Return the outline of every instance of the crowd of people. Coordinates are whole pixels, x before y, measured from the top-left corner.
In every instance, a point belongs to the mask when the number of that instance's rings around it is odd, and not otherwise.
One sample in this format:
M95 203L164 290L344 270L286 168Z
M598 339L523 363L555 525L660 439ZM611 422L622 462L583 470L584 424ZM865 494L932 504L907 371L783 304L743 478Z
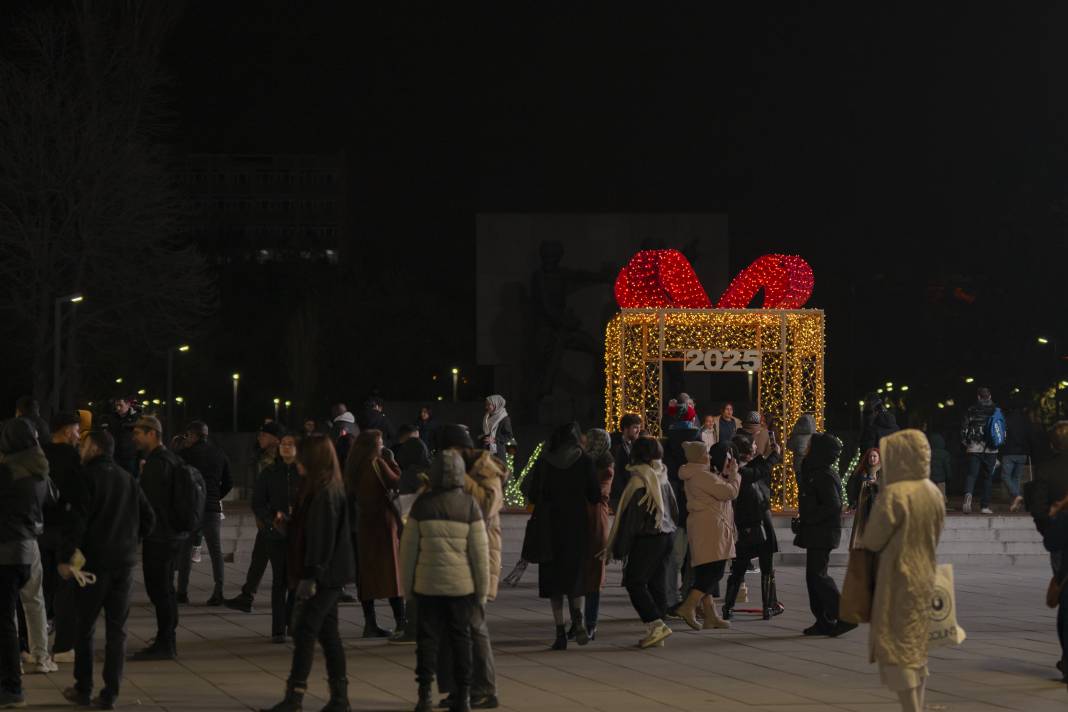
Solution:
M252 504L258 531L241 593L227 600L220 537L224 499L233 485L228 458L212 441L206 423L193 421L166 443L161 422L118 398L109 417L95 426L84 412L56 413L47 425L32 400L24 398L0 434L0 708L24 705L23 663L44 674L73 661L75 683L63 693L74 704L113 708L120 692L126 655L126 625L139 551L146 592L156 614L156 636L132 661L175 659L180 604L188 603L189 569L204 543L212 560L213 591L206 604L250 612L267 565L271 566L271 640L293 643L292 664L278 712L301 710L318 640L325 659L332 712L348 710L346 659L338 628L338 603L359 600L364 614L363 637L416 645L417 712L433 710L433 682L445 697L438 705L455 710L497 708L496 673L485 607L497 598L501 573L501 515L515 441L504 398L487 397L481 431L475 438L465 425L436 423L426 408L414 423L394 429L378 400L368 401L358 417L337 403L327 430L308 420L297 433L269 420L259 429ZM616 433L565 423L554 430L521 486L532 513L522 557L538 564L538 594L549 601L555 629L550 648L557 652L596 641L607 561L623 561L623 585L641 624L640 649L664 647L676 620L699 632L729 628L748 595L744 579L758 561L761 620L784 612L776 591L774 563L779 546L771 511L772 468L784 460L784 448L759 412L735 418L731 404L700 420L693 399L682 393L665 411L661 438L648 433L639 415L623 415ZM794 544L806 551L806 581L813 622L804 635L841 637L857 625L840 617L840 591L828 572L831 552L842 545L843 516L853 510L858 521L850 547L879 553L871 632L871 658L905 710L924 709L927 608L945 510L943 445L935 436L872 418L875 434L844 486L839 471L843 442L803 414L785 442L799 490ZM1054 453L1028 490L1020 490L1051 553L1054 603L1065 603L1063 554L1068 542L1068 441L1068 423L1059 423L1050 435ZM977 474L1012 432L983 388L961 431ZM93 645L99 612L106 620L103 687L94 698ZM389 602L393 630L378 625L375 601ZM1057 615L1062 645L1068 645L1068 608Z

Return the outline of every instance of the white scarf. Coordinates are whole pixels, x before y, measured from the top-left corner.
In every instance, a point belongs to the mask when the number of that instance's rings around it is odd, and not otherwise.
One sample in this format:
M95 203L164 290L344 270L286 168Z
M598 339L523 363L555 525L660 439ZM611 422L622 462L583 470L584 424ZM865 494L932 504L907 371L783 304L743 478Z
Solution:
M653 515L658 524L662 521L665 504L663 500L662 489L668 482L666 467L659 460L649 464L628 465L626 469L631 473L619 503L605 550L600 554L600 558L607 560L611 556L621 519L636 490L644 488L646 492L639 501L640 508Z

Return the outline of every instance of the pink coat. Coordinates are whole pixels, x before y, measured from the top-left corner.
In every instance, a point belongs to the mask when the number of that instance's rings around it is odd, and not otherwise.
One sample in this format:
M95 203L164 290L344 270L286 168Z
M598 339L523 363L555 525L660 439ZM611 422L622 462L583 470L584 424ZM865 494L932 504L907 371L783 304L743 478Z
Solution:
M679 468L679 477L684 483L688 509L687 530L692 566L735 558L736 533L732 501L737 497L741 482L739 473L729 480L711 471L707 463L687 463Z

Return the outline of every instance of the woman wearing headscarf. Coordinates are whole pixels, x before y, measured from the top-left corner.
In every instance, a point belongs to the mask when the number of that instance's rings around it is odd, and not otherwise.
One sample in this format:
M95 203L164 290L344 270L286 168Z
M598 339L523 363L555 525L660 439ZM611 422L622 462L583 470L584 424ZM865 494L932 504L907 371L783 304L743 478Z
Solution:
M559 427L550 437L547 454L539 459L532 477L529 495L543 530L550 533L538 572L540 597L550 599L556 628L553 650L564 650L567 646L567 635L564 623L563 605L564 597L568 597L571 619L579 645L588 644L588 632L583 622L583 610L585 587L584 569L588 557L595 555L589 537L587 505L600 502L602 494L593 459L580 448L581 432L577 423L572 422Z
M483 420L483 432L479 439L481 445L491 453L503 457L504 453L504 443L514 439L510 418L505 407L506 403L505 399L499 395L491 395L485 399L485 414Z
M658 440L641 436L631 448L630 477L620 499L617 516L613 523L605 555L618 560L625 560L623 581L635 610L648 628L646 636L638 643L642 649L658 646L674 632L662 621L666 611L667 562L679 513L677 503L662 460L663 452Z
M914 712L923 711L927 676L928 617L936 570L936 548L943 528L945 512L941 493L929 479L931 452L928 441L920 430L908 429L885 437L878 443L884 459L883 484L859 543L859 547L879 553L871 618L870 641L870 662L878 662L882 683L898 695L903 711Z
M708 450L701 441L684 443L687 463L679 469L679 477L684 483L689 514L686 528L695 583L686 599L678 609L678 615L692 628L729 628L730 624L718 616L711 596L714 583L722 578L728 560L735 557L735 527L732 501L738 496L741 483L736 460L732 457L728 443L718 443ZM696 612L699 605L703 610L704 626L696 621Z
M345 470L345 486L350 502L357 511L356 533L357 587L365 618L364 638L389 637L392 632L377 627L374 600L388 599L393 612L397 633L402 636L406 623L405 608L398 559L401 524L399 511L393 504L392 493L399 488L400 473L392 456L384 447L382 432L374 429L361 431L352 447Z
M609 433L602 429L592 429L586 432L586 453L593 459L597 478L600 485L600 497L598 501L588 505L588 529L591 545L585 566L585 622L590 640L594 640L599 614L600 592L605 582L605 562L597 555L606 547L610 524L609 500L614 473L614 458L611 452L611 439Z

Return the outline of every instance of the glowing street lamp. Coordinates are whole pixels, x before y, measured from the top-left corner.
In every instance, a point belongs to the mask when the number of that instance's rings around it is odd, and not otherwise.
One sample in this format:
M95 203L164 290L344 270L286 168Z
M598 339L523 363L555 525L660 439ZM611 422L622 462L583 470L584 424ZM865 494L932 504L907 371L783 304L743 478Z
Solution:
M459 369L454 367L451 371L452 375L453 389L453 397L452 399L454 403L458 401L458 385Z
M239 373L236 372L232 374L233 390L232 432L237 432L238 410L238 392L240 377Z
M273 400L274 412L274 419L277 423L279 416L279 407L282 400L276 396Z

